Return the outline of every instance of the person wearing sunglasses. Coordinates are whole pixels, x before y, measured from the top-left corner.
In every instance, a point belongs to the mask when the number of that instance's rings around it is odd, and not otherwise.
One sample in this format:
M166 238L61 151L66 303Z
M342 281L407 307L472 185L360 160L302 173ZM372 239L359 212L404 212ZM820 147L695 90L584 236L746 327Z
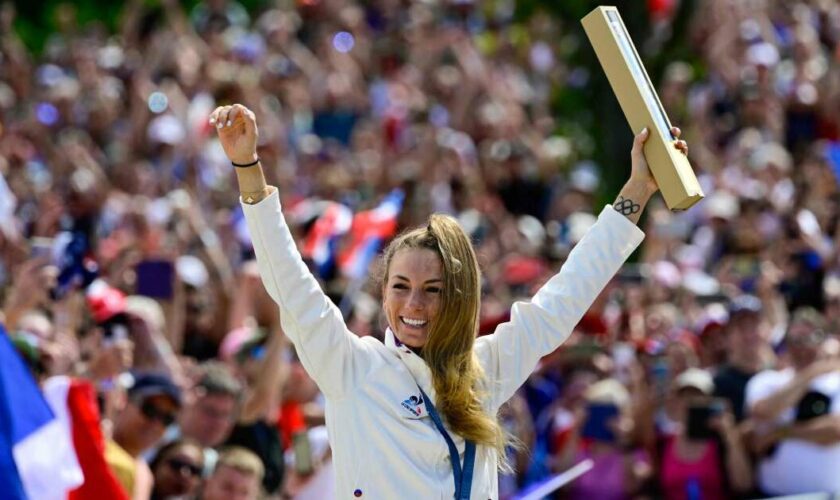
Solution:
M106 460L128 493L135 498L147 498L151 493L153 481L150 469L142 459L141 454L161 441L166 430L176 419L182 403L181 389L166 375L154 373L134 373L132 385L126 391L125 404L117 411L113 420L113 438L106 441Z
M204 456L203 447L196 442L189 439L179 439L161 447L149 465L154 477L154 487L150 500L162 500L176 498L191 498L195 496L200 486L204 464Z

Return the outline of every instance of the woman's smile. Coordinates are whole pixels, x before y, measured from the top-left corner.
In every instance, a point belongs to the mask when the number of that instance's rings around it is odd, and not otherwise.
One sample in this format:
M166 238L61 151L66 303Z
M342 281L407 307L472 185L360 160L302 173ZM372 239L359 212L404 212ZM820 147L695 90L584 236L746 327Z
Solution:
M421 328L427 324L427 320L416 319L412 319L405 317L401 317L402 322L410 327L417 328Z

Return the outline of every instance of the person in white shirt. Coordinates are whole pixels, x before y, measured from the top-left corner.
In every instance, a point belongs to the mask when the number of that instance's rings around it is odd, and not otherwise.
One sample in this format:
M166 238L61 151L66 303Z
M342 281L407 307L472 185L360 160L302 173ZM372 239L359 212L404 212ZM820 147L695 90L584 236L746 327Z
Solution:
M494 334L476 339L480 301L480 274L471 241L452 217L432 214L427 225L404 233L391 242L384 254L383 307L388 323L384 344L371 337L358 337L348 330L339 310L328 299L302 259L282 214L277 188L267 186L256 150L258 132L254 113L241 105L218 107L209 117L237 174L242 204L264 285L281 310L282 329L294 344L301 362L325 395L327 425L335 467L337 497L387 499L498 498L498 470L504 467L505 437L496 417L499 408L527 378L541 357L553 351L567 338L586 310L645 236L636 224L647 201L658 189L642 153L648 130L637 135L632 149L632 174L614 205L605 207L596 223L574 249L559 274L548 281L530 301L514 304L510 321L499 326ZM686 154L686 142L674 140L675 147ZM670 132L678 138L679 128Z
M818 311L803 307L794 313L785 338L786 352L790 366L781 370L766 370L755 375L747 384L745 405L748 415L756 421L755 449L761 456L758 467L758 486L765 495L789 495L822 492L840 493L840 392L840 358L820 358L821 347L826 339L824 318Z

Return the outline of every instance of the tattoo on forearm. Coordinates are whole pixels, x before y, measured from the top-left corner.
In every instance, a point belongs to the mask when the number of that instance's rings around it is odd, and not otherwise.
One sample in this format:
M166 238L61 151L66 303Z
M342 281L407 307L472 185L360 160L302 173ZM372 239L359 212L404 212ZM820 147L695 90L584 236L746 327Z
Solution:
M640 211L640 204L636 203L629 199L625 199L623 196L619 196L613 206L614 209L619 212L626 216L634 214Z

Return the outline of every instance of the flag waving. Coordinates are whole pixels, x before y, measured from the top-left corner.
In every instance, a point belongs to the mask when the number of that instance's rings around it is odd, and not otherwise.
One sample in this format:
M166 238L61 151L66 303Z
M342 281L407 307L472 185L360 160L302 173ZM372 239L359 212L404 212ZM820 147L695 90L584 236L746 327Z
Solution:
M399 189L395 189L385 197L379 205L374 209L359 213L354 217L350 233L351 241L339 257L339 264L342 274L353 279L360 279L366 275L369 266L384 241L395 235L398 226L397 220L401 210L405 194Z
M303 249L303 257L312 259L319 276L323 277L328 276L335 264L335 256L339 238L350 230L353 220L352 211L345 205L335 202L328 202L323 212L318 218L306 238Z
M53 413L29 369L12 344L4 328L0 325L0 490L4 499L15 500L35 499L42 500L63 500L67 498L67 493L84 482L82 472L76 459L72 439L66 427Z

